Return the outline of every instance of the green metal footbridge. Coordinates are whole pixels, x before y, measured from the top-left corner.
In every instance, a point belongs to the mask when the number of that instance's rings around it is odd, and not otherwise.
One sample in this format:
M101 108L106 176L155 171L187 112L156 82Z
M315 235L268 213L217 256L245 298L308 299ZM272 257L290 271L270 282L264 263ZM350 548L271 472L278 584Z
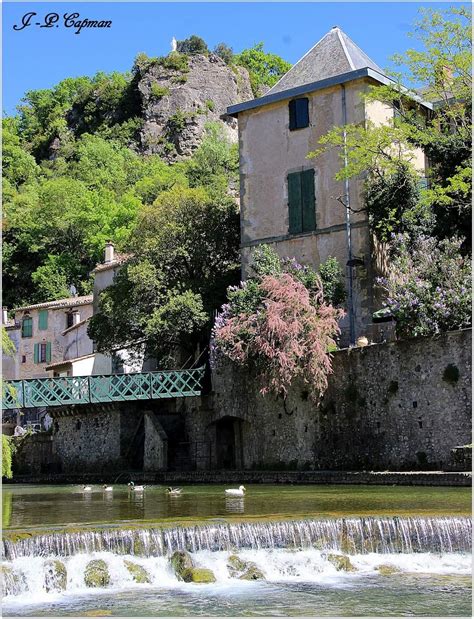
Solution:
M54 407L71 405L90 404L198 396L200 395L206 366L193 369L123 374L49 378L3 381L2 406L4 410L43 407Z

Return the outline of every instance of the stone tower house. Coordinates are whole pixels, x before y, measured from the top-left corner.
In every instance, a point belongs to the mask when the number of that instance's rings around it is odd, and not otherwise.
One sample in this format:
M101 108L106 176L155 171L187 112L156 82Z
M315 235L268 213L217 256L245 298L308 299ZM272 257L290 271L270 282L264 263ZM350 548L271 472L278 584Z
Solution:
M377 301L375 253L361 194L363 179L341 182L334 179L342 164L336 148L315 159L308 159L306 155L319 147L318 140L334 126L350 123L385 122L396 112L381 103L366 103L361 95L373 84L386 84L390 81L379 67L338 27L334 27L287 72L265 96L229 107L226 113L238 118L240 167L241 229L242 263L243 277L247 275L252 249L263 243L271 244L282 257L295 257L299 262L317 267L330 256L336 257L346 277L347 314L341 325L342 331L341 342L347 344L362 335L378 339L377 326L372 324L372 313L381 306ZM422 152L415 152L416 164L423 174L425 163Z

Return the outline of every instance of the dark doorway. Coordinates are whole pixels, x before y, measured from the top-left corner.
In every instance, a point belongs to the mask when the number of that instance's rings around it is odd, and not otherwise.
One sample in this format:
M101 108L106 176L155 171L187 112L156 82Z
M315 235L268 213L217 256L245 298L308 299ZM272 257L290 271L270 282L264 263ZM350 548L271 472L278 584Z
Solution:
M236 469L236 462L235 419L230 417L226 417L216 422L216 445L217 467L220 469Z

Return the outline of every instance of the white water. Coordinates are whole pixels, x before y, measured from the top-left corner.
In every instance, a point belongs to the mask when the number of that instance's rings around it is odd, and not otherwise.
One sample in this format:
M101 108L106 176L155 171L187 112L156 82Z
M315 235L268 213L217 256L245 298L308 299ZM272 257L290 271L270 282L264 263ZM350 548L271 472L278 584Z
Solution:
M15 542L4 542L4 600L9 604L18 605L39 603L69 596L92 595L144 588L177 589L215 591L231 585L233 589L262 586L260 582L241 581L230 576L227 564L229 555L237 553L241 559L255 563L269 583L316 583L334 586L355 582L366 576L378 575L377 566L390 565L405 573L467 575L471 574L471 523L469 518L355 519L347 519L220 525L163 530L151 529L87 532L73 534L53 533ZM195 566L211 569L216 577L216 583L209 585L186 584L178 580L169 563L169 554L178 549L191 550ZM107 565L110 581L106 589L87 589L84 579L86 566L92 559L103 559ZM50 559L60 559L68 572L65 591L47 591L46 568ZM338 571L328 557L330 553L348 554L356 572ZM124 562L128 560L142 566L149 576L150 584L136 584Z
M108 592L137 588L200 588L215 589L229 584L240 587L258 586L258 582L241 581L231 578L227 566L229 551L200 551L192 554L196 566L209 568L215 573L216 583L209 585L186 584L178 580L165 557L139 557L102 552L87 554L80 554L62 559L67 571L67 584L65 592L46 592L44 566L49 557L19 558L4 563L5 567L11 568L14 574L21 577L20 585L13 586L4 600L9 603L39 603L69 595L94 594L104 593L105 589L90 589L85 586L84 574L87 563L95 558L105 560L110 576L110 583L107 588ZM349 557L357 572L338 571L328 559L326 552L314 549L291 551L281 549L271 550L242 550L238 556L247 561L252 561L264 572L267 582L298 582L335 584L339 581L346 582L369 575L377 575L377 566L390 564L402 572L432 574L470 575L471 567L471 555L450 553L440 555L431 553L382 555L375 553L355 555ZM124 560L130 560L142 566L150 576L151 584L136 584L125 565Z

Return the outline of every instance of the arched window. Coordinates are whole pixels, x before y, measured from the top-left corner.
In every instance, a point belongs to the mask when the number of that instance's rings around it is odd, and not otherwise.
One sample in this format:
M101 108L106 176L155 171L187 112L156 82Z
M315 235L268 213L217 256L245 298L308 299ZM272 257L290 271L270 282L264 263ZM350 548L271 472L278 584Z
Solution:
M24 338L28 338L32 337L33 333L33 324L32 317L28 315L23 318L22 323L22 337Z

